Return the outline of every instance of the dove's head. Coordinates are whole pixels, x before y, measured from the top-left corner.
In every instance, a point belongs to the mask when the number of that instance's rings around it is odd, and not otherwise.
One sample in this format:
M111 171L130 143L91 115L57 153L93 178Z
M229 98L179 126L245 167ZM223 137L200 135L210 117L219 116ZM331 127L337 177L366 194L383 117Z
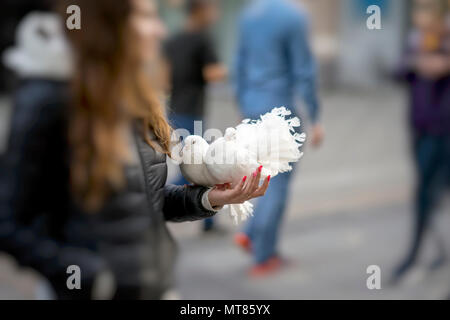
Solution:
M225 135L225 140L230 141L235 140L236 138L237 133L235 128L228 128L227 130L226 128Z
M184 163L193 163L194 159L199 159L203 157L206 153L209 147L209 144L201 136L192 135L187 137L184 141L184 146L181 152L181 155Z

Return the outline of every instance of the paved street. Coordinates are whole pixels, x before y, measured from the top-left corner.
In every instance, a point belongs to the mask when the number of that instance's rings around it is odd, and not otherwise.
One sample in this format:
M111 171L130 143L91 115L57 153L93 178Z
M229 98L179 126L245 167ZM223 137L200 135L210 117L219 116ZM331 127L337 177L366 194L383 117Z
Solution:
M450 267L443 268L434 273L429 272L428 266L434 255L433 242L428 243L418 267L396 288L389 287L387 283L391 270L407 248L411 218L410 197L413 183L406 126L406 106L404 92L398 88L377 88L364 92L351 90L330 92L323 95L323 120L327 133L326 142L319 151L307 148L293 184L292 194L282 240L282 253L292 262L285 272L265 280L251 280L245 275L250 264L250 258L233 246L231 238L234 227L225 215L218 218L230 231L230 235L219 237L200 237L198 224L173 225L174 233L181 244L182 252L178 268L178 280L181 297L196 299L208 298L215 299L317 299L412 299L443 298L450 289ZM239 117L227 100L215 99L209 121L212 127L224 128L236 122ZM366 267L374 264L380 266L382 271L382 290L369 291L366 286ZM446 233L450 226L449 204L442 207L437 223L441 233ZM450 234L445 240L450 247Z
M263 280L251 280L245 275L251 259L232 245L232 231L236 229L227 216L220 216L219 221L229 232L225 236L200 236L198 222L170 226L180 244L181 252L177 272L179 297L193 299L313 299L317 298L334 299L396 299L443 298L450 290L450 269L448 265L434 272L430 272L428 266L434 256L433 241L428 241L419 265L399 287L391 288L387 283L390 271L407 247L410 223L410 196L413 182L408 154L408 139L405 124L406 111L404 93L397 88L375 88L366 92L351 90L328 92L323 95L323 120L327 135L325 145L319 150L313 150L307 147L292 187L292 194L282 238L282 252L291 262L284 272ZM33 276L21 277L17 280L10 275L17 270L0 257L0 299L15 297L33 298ZM213 89L212 107L208 119L209 127L225 128L235 124L239 117L234 107L222 90ZM370 265L380 265L382 272L382 289L370 291L366 287L366 268ZM436 223L440 232L446 234L446 244L450 248L448 204L443 207ZM0 108L0 115L6 114L3 104Z
M433 258L432 243L427 243L428 247L418 267L397 287L390 287L388 281L391 270L405 249L409 214L406 206L392 206L355 212L341 212L331 216L318 216L302 220L290 218L284 230L282 253L288 258L289 264L283 272L266 279L250 279L245 275L250 262L247 256L232 245L230 237L191 237L180 240L182 253L178 269L179 284L181 297L191 299L378 299L441 299L450 291L450 270L448 266L433 273L429 271L429 266ZM382 290L368 290L366 286L366 268L370 265L377 265L381 267ZM450 222L449 215L439 221L448 227ZM450 238L447 233L446 241L450 244ZM446 232L443 227L440 232Z

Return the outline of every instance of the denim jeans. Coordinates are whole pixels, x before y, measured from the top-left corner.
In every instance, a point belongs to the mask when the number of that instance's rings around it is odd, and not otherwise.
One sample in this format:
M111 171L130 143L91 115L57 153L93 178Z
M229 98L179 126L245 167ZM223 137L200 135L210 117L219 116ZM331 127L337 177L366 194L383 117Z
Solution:
M252 244L252 250L254 262L258 264L262 263L277 254L277 246L281 224L285 211L289 195L289 185L294 172L279 174L271 180L270 185L264 197L260 198L255 206L254 217L250 219L245 227L244 232L251 240Z
M281 173L271 179L269 187L264 197L258 199L254 212L254 216L247 223L244 229L244 233L251 239L253 259L256 264L260 264L265 262L270 258L277 254L277 245L282 221L289 198L290 183L293 176L296 166L292 163L293 171L286 173ZM248 113L243 110L245 118L257 119L260 115L254 112ZM292 108L293 116L298 116Z
M413 232L413 238L411 243L411 247L406 259L406 264L411 264L415 262L422 244L424 236L428 229L437 205L445 190L449 188L450 166L450 137L445 136L417 135L414 139L414 154L418 181L415 194L415 220Z

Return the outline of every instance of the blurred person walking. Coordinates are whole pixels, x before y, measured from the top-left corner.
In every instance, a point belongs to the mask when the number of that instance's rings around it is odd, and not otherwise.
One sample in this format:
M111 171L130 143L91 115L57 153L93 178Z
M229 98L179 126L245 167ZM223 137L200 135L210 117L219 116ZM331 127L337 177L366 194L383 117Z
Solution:
M196 134L193 129L195 121L201 122L204 129L205 109L205 93L207 84L223 81L227 78L227 72L225 68L220 62L212 40L208 33L213 24L217 22L219 10L216 0L187 0L185 7L187 17L183 30L171 37L165 45L165 52L170 72L170 85L171 89L169 117L172 125L177 129L183 129L188 131L190 135ZM203 228L205 232L220 230L215 227L213 218L205 219ZM181 175L174 184L178 185L190 184Z
M417 182L415 194L414 226L412 234L411 246L406 256L394 271L392 282L396 283L407 273L416 262L424 237L431 226L433 214L445 189L450 183L450 29L446 22L448 15L448 0L415 0L413 11L413 19L414 27L409 36L401 74L409 85L410 99L410 123ZM441 266L446 259L445 247L438 234L434 232L437 241L438 251L438 258L433 262L433 267Z
M307 15L297 3L287 0L258 0L252 2L244 11L240 21L238 46L235 67L235 82L237 99L242 113L245 118L255 119L275 107L286 106L296 114L295 101L299 96L307 106L312 124L311 142L315 146L319 146L323 137L323 131L319 123L319 107L316 84L317 79L317 66L311 51L309 41L309 24ZM289 197L289 184L294 172L279 175L272 180L272 186L264 198L259 201L255 210L255 217L250 220L243 232L235 236L236 244L253 254L254 263L249 273L255 276L264 275L278 269L282 261L279 255L277 245L281 223Z
M49 279L59 299L113 298L118 299L159 299L173 284L172 272L175 259L176 247L166 227L165 221L183 222L212 217L222 205L241 202L242 195L251 198L265 191L265 187L258 187L254 178L228 189L165 185L167 176L166 155L170 155L171 129L166 119L156 91L147 75L142 73L144 64L158 61L160 42L166 31L158 16L155 2L147 0L69 0L66 5L78 4L83 13L81 30L68 31L73 59L69 71L49 68L47 55L34 57L28 71L26 64L17 65L22 80L16 93L13 121L7 155L7 166L0 171L0 250L14 256L20 265L33 268ZM23 57L31 53L45 53L46 47L55 45L58 32L39 20L29 35L43 37L37 43L45 46L18 56ZM79 267L81 288L72 290L67 284L71 273ZM61 50L63 56L51 55L56 65L63 60L66 52Z

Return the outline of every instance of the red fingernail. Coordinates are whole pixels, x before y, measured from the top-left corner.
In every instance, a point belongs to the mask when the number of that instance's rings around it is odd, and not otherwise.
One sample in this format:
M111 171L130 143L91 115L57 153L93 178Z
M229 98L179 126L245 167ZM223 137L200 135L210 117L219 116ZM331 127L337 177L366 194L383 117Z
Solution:
M260 171L258 172L261 172L263 167L264 166L260 166L258 170Z
M253 177L256 177L257 175L257 173L255 171L253 174Z
M248 176L244 176L243 181L244 183L246 181L247 177Z
M270 182L271 176L269 175L267 179L268 179L268 182Z

